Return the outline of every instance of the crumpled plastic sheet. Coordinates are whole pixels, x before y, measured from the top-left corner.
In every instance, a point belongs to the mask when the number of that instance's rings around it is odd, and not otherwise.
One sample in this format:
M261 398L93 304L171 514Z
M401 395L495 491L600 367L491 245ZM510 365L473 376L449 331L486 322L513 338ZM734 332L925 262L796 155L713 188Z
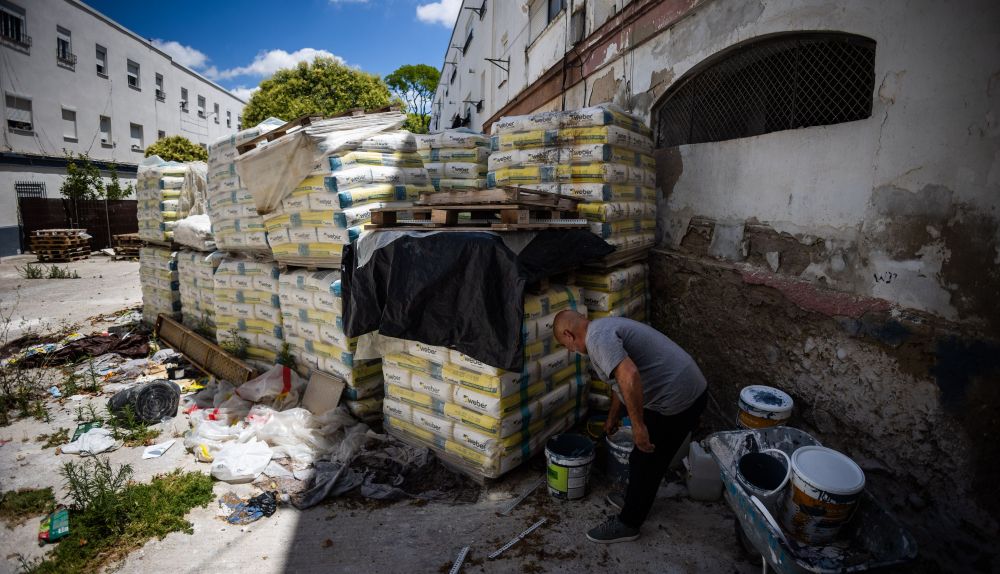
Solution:
M100 427L95 427L78 437L77 440L66 444L60 447L61 452L69 454L79 454L83 456L94 455L118 448L121 445L113 438L111 430Z

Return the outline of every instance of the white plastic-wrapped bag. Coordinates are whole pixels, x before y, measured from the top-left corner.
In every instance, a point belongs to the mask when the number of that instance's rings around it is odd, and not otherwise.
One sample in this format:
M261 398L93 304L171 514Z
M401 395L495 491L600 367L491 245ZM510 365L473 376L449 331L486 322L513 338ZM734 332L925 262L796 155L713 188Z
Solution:
M330 435L324 432L321 420L304 408L296 408L280 412L262 405L256 405L247 418L249 426L243 436L250 434L259 440L266 442L272 447L274 458L289 458L298 463L310 464L315 460L327 454L333 449L335 444Z
M215 241L209 216L206 214L200 214L196 215L190 215L178 221L174 230L174 234L173 238L175 242L192 248L199 251L213 251L215 248Z
M272 449L265 443L252 438L249 442L227 444L215 454L211 469L212 476L219 480L231 483L243 483L252 481L266 468L272 457Z
M204 462L212 462L216 454L229 442L235 441L240 435L242 425L229 425L224 422L204 418L196 422L193 419L194 428L185 435L183 443L185 449L193 453L197 460Z
M279 411L295 407L299 402L300 397L306 383L295 371L281 364L274 366L260 376L243 384L234 391L240 398L253 403L264 403Z

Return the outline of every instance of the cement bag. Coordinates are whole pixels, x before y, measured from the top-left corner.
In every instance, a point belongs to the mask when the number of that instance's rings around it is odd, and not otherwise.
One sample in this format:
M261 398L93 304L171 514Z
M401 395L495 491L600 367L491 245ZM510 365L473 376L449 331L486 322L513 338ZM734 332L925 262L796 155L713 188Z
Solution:
M187 246L199 251L215 251L215 245L214 235L212 233L211 220L207 214L200 214L196 215L191 215L179 221L174 229L174 241L182 245Z
M334 118L318 121L298 131L294 131L254 149L236 158L236 171L244 185L253 196L258 212L263 215L269 214L280 207L282 199L313 171L320 167L325 157L334 154L352 142L359 141L384 131L398 129L406 119L406 115L399 112L389 112L363 116ZM410 150L415 150L415 140Z
M248 443L235 443L227 444L215 454L211 468L211 475L216 479L231 483L243 483L252 481L261 474L272 458L272 451L267 444L252 438Z
M306 383L298 374L286 366L278 364L274 366L259 377L245 383L234 390L240 398L255 403L267 403L276 410L280 411L297 406Z

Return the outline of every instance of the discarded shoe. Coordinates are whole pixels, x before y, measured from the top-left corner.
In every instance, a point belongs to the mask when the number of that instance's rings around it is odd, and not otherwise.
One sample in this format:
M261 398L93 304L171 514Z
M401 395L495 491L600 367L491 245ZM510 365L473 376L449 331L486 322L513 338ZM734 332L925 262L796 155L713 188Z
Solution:
M624 496L621 492L613 491L606 496L606 501L620 512L623 508L625 503Z
M609 544L636 540L639 536L639 529L630 527L621 522L617 516L613 516L600 525L588 531L587 538L592 542L604 544Z

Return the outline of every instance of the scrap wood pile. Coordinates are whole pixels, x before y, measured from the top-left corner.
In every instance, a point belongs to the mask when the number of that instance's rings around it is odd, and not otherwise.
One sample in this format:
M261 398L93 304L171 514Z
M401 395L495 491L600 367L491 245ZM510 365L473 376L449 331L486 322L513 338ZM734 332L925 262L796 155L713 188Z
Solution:
M70 262L90 258L90 235L86 233L86 229L47 229L32 231L29 239L31 250L39 262Z

